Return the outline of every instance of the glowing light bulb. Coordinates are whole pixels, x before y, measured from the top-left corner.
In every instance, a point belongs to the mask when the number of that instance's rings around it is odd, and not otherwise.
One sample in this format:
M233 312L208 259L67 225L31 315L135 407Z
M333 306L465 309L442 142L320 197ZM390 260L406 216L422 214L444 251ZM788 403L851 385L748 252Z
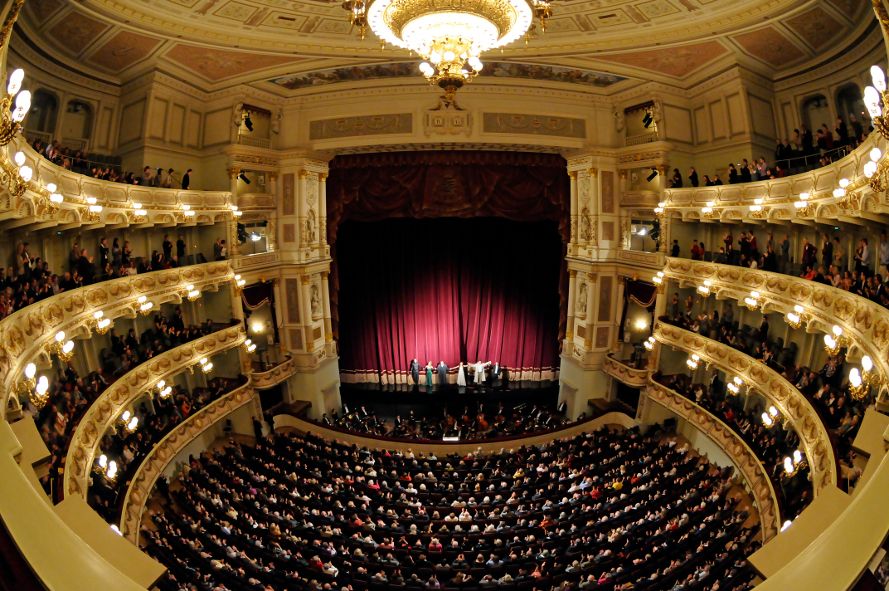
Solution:
M869 156L871 160L871 161L875 162L879 161L882 156L882 153L880 149L875 147L870 151Z
M864 91L864 101L869 114L873 119L882 115L882 109L880 106L880 99L881 101L880 93L872 86L867 86Z
M874 365L871 357L867 355L862 357L861 362L862 368L865 373L872 371Z
M863 168L863 172L866 178L872 178L876 174L878 167L877 163L873 161L870 161L865 164Z
M19 151L15 153L13 158L16 165L20 167L24 165L26 161L26 158L24 153L20 151Z
M27 380L33 380L36 374L36 365L33 363L29 363L25 366L24 373Z
M13 96L17 94L21 88L25 73L23 69L19 68L12 72L9 78L7 89L8 95Z
M859 368L851 368L849 375L849 379L850 385L854 388L859 388L862 383L862 378L858 369Z
M47 191L51 193L55 193L57 190L57 185L54 183L48 183L46 186Z
M885 92L887 89L886 78L884 72L879 66L875 65L871 67L870 71L873 84L877 91L881 92Z

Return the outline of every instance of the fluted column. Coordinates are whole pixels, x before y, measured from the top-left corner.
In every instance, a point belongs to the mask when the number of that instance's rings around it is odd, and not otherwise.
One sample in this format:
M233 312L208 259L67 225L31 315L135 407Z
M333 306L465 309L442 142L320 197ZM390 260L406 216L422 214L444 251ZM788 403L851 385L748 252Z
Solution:
M333 342L332 324L329 296L329 272L325 271L321 273L322 297L325 343L329 343Z
M572 268L569 272L569 292L566 327L566 339L569 343L573 342L574 334L574 323L575 319L574 315L575 303L576 281L577 271Z

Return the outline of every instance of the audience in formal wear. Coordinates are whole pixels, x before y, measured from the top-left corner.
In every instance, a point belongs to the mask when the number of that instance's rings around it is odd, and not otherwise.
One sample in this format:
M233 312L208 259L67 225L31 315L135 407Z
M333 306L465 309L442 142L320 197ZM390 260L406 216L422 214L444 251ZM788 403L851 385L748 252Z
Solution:
M729 469L718 469L671 440L632 431L603 431L484 456L476 453L443 457L405 452L371 450L323 440L311 435L279 434L259 440L255 447L235 444L192 460L178 491L165 493L164 511L152 514L153 527L142 531L147 551L169 568L160 590L371 589L507 588L532 590L607 589L665 590L750 589L753 575L744 558L757 547L755 528L744 527L749 515L740 509Z

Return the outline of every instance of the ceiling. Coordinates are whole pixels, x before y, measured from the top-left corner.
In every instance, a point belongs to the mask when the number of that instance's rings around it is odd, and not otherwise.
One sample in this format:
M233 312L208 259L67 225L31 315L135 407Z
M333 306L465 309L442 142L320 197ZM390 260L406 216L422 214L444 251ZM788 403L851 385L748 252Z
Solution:
M362 41L352 31L338 0L29 0L19 21L19 29L33 46L85 74L122 83L157 68L193 83L201 89L214 90L237 83L255 82L285 94L321 84L399 76L415 76L407 52L382 49L373 35ZM489 76L538 77L604 89L628 78L665 81L679 85L701 78L716 69L739 61L764 75L773 76L813 65L857 40L874 19L869 3L862 0L553 0L554 14L545 32L489 58Z

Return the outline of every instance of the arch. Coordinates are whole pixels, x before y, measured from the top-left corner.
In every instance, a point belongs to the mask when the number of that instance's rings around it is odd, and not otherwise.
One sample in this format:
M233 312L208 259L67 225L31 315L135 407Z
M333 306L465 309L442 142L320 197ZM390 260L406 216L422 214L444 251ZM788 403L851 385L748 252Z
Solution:
M865 108L860 87L856 84L851 82L839 87L836 92L835 101L837 115L847 122L851 127L853 122L857 121L860 123L859 117L865 112Z
M76 149L86 149L91 136L93 120L93 107L88 103L79 99L72 99L67 104L64 112L62 116L61 131L61 142L68 147Z
M820 93L804 98L801 104L801 121L806 124L809 130L813 131L826 124L830 127L833 121L831 115L829 103L827 97Z
M44 88L39 88L34 92L32 100L32 105L28 116L25 120L25 131L36 132L47 134L49 138L54 133L58 117L59 103L59 99L57 94Z

